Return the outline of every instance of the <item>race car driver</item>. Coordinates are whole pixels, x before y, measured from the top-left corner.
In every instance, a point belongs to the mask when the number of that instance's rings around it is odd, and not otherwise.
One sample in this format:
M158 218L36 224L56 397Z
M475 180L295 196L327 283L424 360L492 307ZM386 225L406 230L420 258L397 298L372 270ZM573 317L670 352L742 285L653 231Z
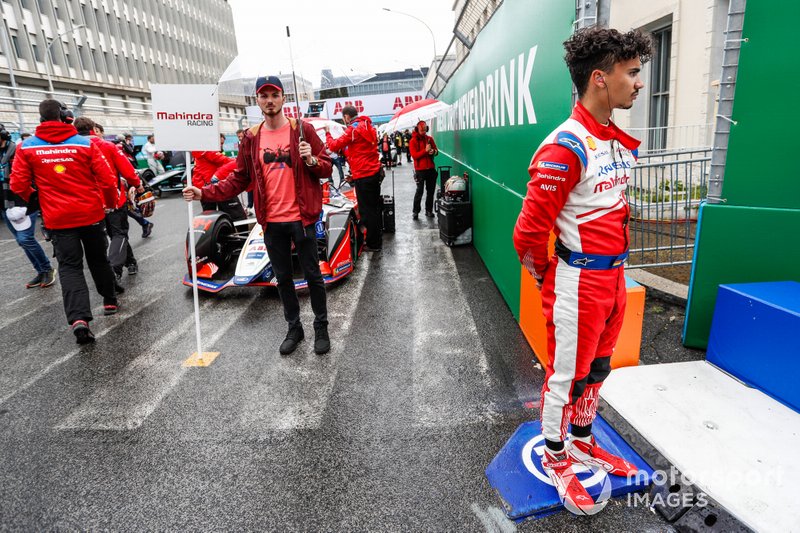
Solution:
M548 338L548 363L541 399L542 430L546 444L542 464L568 510L580 513L595 503L575 476L572 464L578 462L603 469L611 475L627 476L637 471L630 463L600 448L591 433L600 388L610 371L610 360L623 321L626 299L623 263L627 256L629 209L624 191L637 155L638 142L610 121L613 109L630 109L643 85L639 76L642 63L650 60L651 38L637 30L623 34L615 30L595 27L579 30L565 42L565 60L580 98L569 118L546 137L533 156L528 171L531 178L512 238L522 264L536 280L541 293ZM554 256L548 255L548 238L554 228L557 239ZM572 439L564 446L570 424Z

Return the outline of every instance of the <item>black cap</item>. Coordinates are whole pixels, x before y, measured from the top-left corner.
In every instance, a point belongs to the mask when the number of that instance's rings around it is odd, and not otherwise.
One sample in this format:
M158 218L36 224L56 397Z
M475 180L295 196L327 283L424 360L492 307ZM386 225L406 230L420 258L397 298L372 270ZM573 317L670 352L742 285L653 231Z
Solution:
M280 90L282 93L284 90L282 83L278 77L274 76L262 76L257 78L255 86L255 92L257 95L259 91L265 87L271 87Z

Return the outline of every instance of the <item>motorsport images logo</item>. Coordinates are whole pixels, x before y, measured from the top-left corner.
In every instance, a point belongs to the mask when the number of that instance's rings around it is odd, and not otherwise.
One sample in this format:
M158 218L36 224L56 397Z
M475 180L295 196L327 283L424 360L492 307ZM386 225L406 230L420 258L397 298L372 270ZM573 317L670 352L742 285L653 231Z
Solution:
M591 494L594 486L600 485L600 492L595 498L594 505L589 509L577 509L566 500L563 505L573 514L584 515L593 515L604 509L611 496L612 486L607 474L604 470L573 462L573 470L584 488ZM521 453L523 463L526 469L540 481L550 486L554 486L550 478L544 471L541 462L545 447L544 436L540 434L528 441L524 446Z

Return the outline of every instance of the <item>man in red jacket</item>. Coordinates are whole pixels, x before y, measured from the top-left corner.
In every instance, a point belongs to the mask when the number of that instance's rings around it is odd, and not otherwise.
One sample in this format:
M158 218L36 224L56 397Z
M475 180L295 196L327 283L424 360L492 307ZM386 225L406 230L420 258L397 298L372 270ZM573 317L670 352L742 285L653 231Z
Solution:
M319 267L315 226L322 211L322 187L319 181L331 175L332 167L324 145L311 125L287 118L282 111L285 100L282 82L275 76L257 78L255 90L264 121L246 131L237 158L237 165L233 175L226 179L200 188L193 186L186 187L182 193L186 201L218 201L235 196L255 184L254 206L256 217L264 232L264 240L274 273L278 281L278 289L289 330L279 350L283 356L292 353L304 337L299 305L292 276L292 246L293 242L309 289L312 308L314 312L315 343L313 348L317 354L324 354L330 349L325 286ZM304 140L300 138L301 127Z
M227 156L220 152L210 151L192 151L195 166L192 170L192 185L199 188L225 179L236 169L236 160ZM237 196L223 201L215 202L206 201L201 202L203 210L218 210L229 214L234 221L246 219L247 215ZM225 137L221 135L221 144Z
M438 176L433 159L438 153L438 149L432 136L427 135L428 128L426 122L421 120L417 124L409 144L409 150L413 160L415 172L416 191L413 202L413 219L417 221L421 206L423 190L426 190L425 209L425 217L433 218L433 205L434 193Z
M381 195L382 167L377 150L378 142L377 133L369 117L358 117L358 110L353 106L347 105L342 110L342 116L347 126L343 135L334 140L327 127L325 128L327 147L332 152L340 152L347 148L347 156L358 201L358 208L362 223L366 226L366 251L380 251L382 247L382 222L381 217L382 199Z
M110 240L108 251L108 258L118 284L121 280L123 267L127 268L129 275L136 275L138 271L138 265L129 242L129 227L127 210L128 192L128 186L136 187L139 193L144 192L140 178L122 151L114 144L103 139L99 135L99 131L92 119L84 116L75 119L73 124L81 136L88 137L93 144L99 148L117 180L118 186L118 199L114 206L106 215L106 230Z
M103 296L104 313L111 314L117 311L117 303L114 276L106 256L106 240L104 221L106 210L114 207L118 199L117 180L99 149L87 139L80 136L72 125L64 122L67 114L67 107L54 99L47 99L38 104L42 122L36 129L35 135L23 142L18 151L10 183L12 191L28 202L37 189L43 220L51 234L57 260L66 316L78 343L82 344L95 341L87 323L93 319L88 290L83 271L83 257L84 253L98 292ZM36 190L32 187L35 176Z
M636 163L638 142L610 121L614 108L629 109L643 86L638 73L651 54L651 38L635 30L622 34L616 30L593 27L577 31L564 43L566 62L580 99L569 118L545 138L535 153L528 169L531 179L513 235L514 244L521 261L541 290L543 312L546 318L548 362L541 398L542 433L546 441L541 463L568 510L585 515L596 504L582 486L572 467L577 462L622 477L636 474L635 466L598 446L592 434L601 385L612 370L610 361L624 318L626 291L623 265L628 253L628 224L630 212L625 194L631 167ZM554 228L557 237L554 256L548 255L548 238ZM568 428L572 437L565 444Z

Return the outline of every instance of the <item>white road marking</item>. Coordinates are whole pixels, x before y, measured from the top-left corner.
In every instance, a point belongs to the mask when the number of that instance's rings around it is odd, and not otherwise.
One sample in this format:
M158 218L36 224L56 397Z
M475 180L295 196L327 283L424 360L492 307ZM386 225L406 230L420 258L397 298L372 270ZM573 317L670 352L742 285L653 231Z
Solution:
M96 340L100 340L107 334L123 324L125 320L137 314L145 307L169 295L160 291L153 291L153 293L162 293L159 297L154 300L148 299L143 305L136 307L122 307L120 312L116 315L111 323L106 322L104 326L98 329L93 329ZM19 393L25 391L45 376L52 370L58 367L68 361L81 352L81 348L77 348L61 357L53 361L23 384L4 396L0 398L0 405Z
M335 287L327 292L328 309L335 309L341 320L329 320L329 331L332 348L328 354L318 357L313 351L314 332L311 326L314 317L310 310L310 301L301 302L301 319L305 325L305 339L294 354L287 357L279 356L277 346L272 347L274 360L267 361L268 369L251 388L251 394L242 403L242 412L240 419L243 426L261 432L316 428L320 426L338 375L338 363L342 353L342 347L352 327L358 304L371 263L371 255L365 254L359 258L359 262L345 285ZM303 386L294 386L300 382Z
M517 531L516 525L512 521L508 519L503 511L497 507L491 506L484 510L477 503L473 503L470 508L476 516L481 522L487 533L512 533Z
M493 421L497 412L488 400L492 385L487 359L471 310L460 285L460 279L451 250L440 241L437 229L417 231L413 233L411 270L415 281L412 286L415 307L413 333L414 338L412 360L414 364L413 386L416 414L414 418L418 425L430 427L454 426L481 421ZM464 390L463 379L482 384L481 390Z
M176 342L183 336L194 338L194 315L189 315L178 325L149 348L147 352L133 360L114 378L95 392L55 428L62 430L105 430L120 431L133 430L141 426L190 369L179 364L190 354L185 353L186 346L193 346L191 342ZM233 311L220 305L209 311L215 300L206 300L201 307L201 314L206 313L205 324L215 329L210 336L207 331L203 340L206 351L215 348L218 341L241 317L256 300L257 294L253 293L248 300L235 302L236 307ZM224 318L208 320L208 316L223 307L225 313Z
M35 293L25 296L13 302L22 301L34 295L41 295L43 291L47 291L46 297L40 301L36 307L32 308L21 314L8 313L0 319L0 330L5 328L41 311L45 307L55 304L61 301L62 296L60 286L55 285L42 289L43 288L26 289ZM169 245L159 248L151 253L140 258L137 258L137 262L143 261L161 253L170 248L177 245L171 242ZM85 277L90 290L94 290L93 282L90 275L86 272L84 272ZM12 301L5 306L11 305Z

